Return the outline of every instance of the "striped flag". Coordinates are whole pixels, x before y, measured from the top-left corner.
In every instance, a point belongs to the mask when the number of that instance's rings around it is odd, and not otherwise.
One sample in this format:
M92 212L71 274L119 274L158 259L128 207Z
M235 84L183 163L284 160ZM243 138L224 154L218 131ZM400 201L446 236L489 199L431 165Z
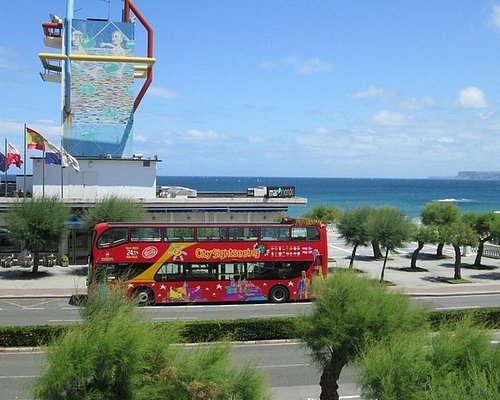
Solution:
M27 143L27 148L30 149L44 150L45 148L45 144L47 141L43 135L36 131L28 127L26 127Z
M15 146L9 143L7 143L6 168L7 167L8 169L8 166L13 164L20 168L23 162L21 159L21 156L19 152Z

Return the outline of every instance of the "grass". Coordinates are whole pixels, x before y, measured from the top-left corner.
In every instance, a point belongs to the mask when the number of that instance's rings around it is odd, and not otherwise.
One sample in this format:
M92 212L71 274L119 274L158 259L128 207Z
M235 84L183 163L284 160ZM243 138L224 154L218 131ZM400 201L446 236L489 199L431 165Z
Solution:
M400 271L409 272L428 272L428 270L427 269L418 267L414 268L406 267L402 267L404 268L399 268Z
M457 279L451 278L453 279L446 279L445 282L447 283L454 284L458 284L471 283L473 282L468 280L461 278L463 279Z

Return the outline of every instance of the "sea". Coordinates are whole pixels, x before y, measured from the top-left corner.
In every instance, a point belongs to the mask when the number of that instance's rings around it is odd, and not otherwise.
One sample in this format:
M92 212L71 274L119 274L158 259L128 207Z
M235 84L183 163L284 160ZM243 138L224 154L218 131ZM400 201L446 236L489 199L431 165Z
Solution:
M308 199L307 207L291 207L286 215L298 217L315 205L319 204L338 207L342 210L365 205L378 206L390 206L399 209L412 219L418 220L422 209L427 203L434 201L448 202L456 204L463 212L480 211L500 211L500 180L444 179L390 179L368 178L324 178L302 177L259 177L195 176L157 176L157 185L164 186L180 186L195 189L199 192L246 192L248 188L254 188L260 186L294 186L296 197L303 197Z

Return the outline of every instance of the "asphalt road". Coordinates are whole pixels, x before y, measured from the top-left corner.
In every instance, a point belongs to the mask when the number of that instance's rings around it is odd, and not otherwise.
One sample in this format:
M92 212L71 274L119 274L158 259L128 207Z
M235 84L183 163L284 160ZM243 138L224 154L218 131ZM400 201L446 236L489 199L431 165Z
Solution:
M307 349L297 343L258 343L254 344L237 344L232 347L233 361L236 366L249 361L255 362L266 378L267 384L275 400L314 400L319 399L320 389L319 384L320 372L311 362ZM0 400L22 399L26 400L31 399L30 388L43 371L45 358L45 353L17 352L0 352L0 365L2 366L0 374ZM355 383L354 370L346 369L341 376L340 383L340 393L343 399L360 399L360 392Z
M145 314L146 318L154 322L209 320L225 319L282 317L304 315L308 313L313 303L305 303L269 304L268 303L254 304L182 305L157 306L138 308L138 312ZM78 307L69 305L68 298L13 298L11 299L0 299L0 325L5 326L42 325L46 324L50 325L71 324L81 322L79 311ZM500 306L500 293L493 294L471 293L458 295L412 297L415 304L423 305L435 310L458 309Z
M320 372L313 363L308 351L303 345L295 343L259 342L258 343L236 344L232 346L232 357L234 365L238 366L250 361L254 362L266 377L267 385L275 400L319 400L320 390L319 384ZM30 388L43 371L45 363L45 352L10 352L0 352L0 400L31 400ZM349 368L344 368L339 381L339 393L343 400L354 400L361 399L361 390L356 384L356 370ZM497 346L500 334L496 334Z

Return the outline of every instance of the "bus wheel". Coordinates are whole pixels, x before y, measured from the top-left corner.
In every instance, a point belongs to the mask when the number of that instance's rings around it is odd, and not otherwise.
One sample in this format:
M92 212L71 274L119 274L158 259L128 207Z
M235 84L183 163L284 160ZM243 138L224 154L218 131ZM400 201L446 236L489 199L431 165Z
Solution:
M269 293L269 300L274 303L283 303L288 301L289 297L289 293L288 289L284 286L280 285L277 285L272 288Z
M137 301L139 306L145 306L150 305L154 303L154 294L152 290L150 288L142 286L134 290L133 295L132 293L133 298Z

